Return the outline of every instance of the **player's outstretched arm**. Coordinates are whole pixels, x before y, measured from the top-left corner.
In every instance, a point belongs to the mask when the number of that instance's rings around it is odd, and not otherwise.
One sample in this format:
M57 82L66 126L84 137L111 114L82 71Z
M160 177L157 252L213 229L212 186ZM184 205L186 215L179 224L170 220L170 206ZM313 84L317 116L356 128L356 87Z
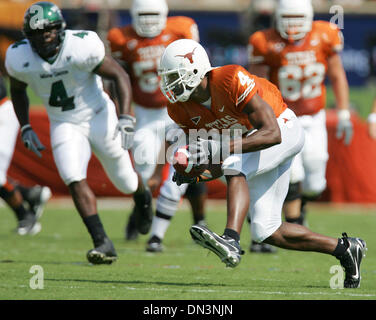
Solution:
M29 124L29 101L26 90L27 84L16 79L10 76L10 92L13 105L18 119L21 127L25 125Z
M268 148L274 145L281 143L281 134L275 114L269 104L265 101L256 93L244 108L243 112L247 114L252 125L257 131L250 135L241 139L242 151L244 153L256 151ZM240 142L237 140L233 140L230 145L230 153L234 152L236 144Z
M328 58L328 76L333 88L334 95L335 95L338 112L338 118L337 133L336 135L339 140L344 134L345 139L344 142L346 145L350 144L352 138L353 132L353 127L350 119L349 98L349 88L347 80L345 71L342 64L339 54L335 54Z
M115 129L114 140L120 132L123 149L128 150L133 147L136 119L130 115L130 110L132 97L131 84L129 76L125 70L117 63L115 59L110 56L105 56L99 67L95 69L95 73L104 78L114 81L115 85L116 95L118 99L119 119L118 123Z
M116 94L118 99L119 104L118 106L120 115L126 114L130 114L130 109L132 98L132 92L130 79L128 74L119 64L115 59L109 56L105 56L103 61L101 64L94 72L100 76L107 79L114 81L115 85Z
M42 157L40 151L43 151L45 148L39 140L38 136L36 134L29 123L29 101L26 90L27 84L16 79L10 76L10 89L11 97L15 112L21 127L21 136L25 147L34 152L38 157Z

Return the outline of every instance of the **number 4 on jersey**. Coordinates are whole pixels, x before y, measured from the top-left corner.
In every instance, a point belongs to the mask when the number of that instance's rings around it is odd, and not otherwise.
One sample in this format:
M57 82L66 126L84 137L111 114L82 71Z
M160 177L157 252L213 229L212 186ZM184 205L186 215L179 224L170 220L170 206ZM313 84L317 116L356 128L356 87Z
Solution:
M50 96L49 101L49 105L55 107L62 107L62 111L66 111L71 110L75 108L74 100L74 96L70 97L68 97L64 84L62 80L59 80L59 81L52 83Z

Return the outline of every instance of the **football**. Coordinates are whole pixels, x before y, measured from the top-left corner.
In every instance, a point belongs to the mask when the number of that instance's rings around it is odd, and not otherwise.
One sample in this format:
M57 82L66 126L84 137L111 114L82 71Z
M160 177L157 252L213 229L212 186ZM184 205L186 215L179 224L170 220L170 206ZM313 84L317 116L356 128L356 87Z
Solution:
M184 146L177 149L177 150L174 154L173 165L176 171L180 174L187 177L195 177L200 176L205 170L209 166L205 164L197 165L190 162L190 154L188 150L188 146Z
M188 150L188 146L184 146L179 148L174 155L173 165L176 171L180 174L187 177L196 177L200 176L204 180L210 180L215 179L223 175L223 170L222 172L221 164L208 164L196 165L192 164L189 160L190 154Z

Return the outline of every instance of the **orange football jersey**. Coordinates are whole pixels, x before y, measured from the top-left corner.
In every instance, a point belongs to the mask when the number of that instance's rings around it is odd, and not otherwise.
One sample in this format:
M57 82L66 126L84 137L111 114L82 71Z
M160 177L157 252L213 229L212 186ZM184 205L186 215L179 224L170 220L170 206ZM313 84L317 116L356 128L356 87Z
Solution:
M287 107L277 87L267 80L250 74L249 72L239 65L227 65L222 67L214 68L209 75L211 100L211 104L210 108L190 100L186 102L168 103L167 107L169 115L186 133L189 133L189 129L216 129L220 132L225 129L242 129L243 134L253 128L247 116L242 110L254 95L256 93L270 105L277 118Z
M148 108L160 108L166 106L167 101L159 89L159 78L157 73L157 69L162 54L165 48L172 42L179 39L191 39L199 41L198 30L197 26L193 19L181 16L169 17L168 16L166 26L159 36L152 38L146 38L138 36L131 25L121 27L111 28L107 36L113 55L125 62L128 66L132 85L133 98L134 102Z
M291 43L281 37L276 29L269 29L256 32L249 37L249 60L251 64L263 64L269 66L269 79L278 86L287 104L297 115L314 114L325 107L326 97L326 91L324 83L327 70L327 61L330 56L342 50L343 46L343 39L342 34L336 25L325 21L314 21L312 24L312 30L301 40L295 43Z

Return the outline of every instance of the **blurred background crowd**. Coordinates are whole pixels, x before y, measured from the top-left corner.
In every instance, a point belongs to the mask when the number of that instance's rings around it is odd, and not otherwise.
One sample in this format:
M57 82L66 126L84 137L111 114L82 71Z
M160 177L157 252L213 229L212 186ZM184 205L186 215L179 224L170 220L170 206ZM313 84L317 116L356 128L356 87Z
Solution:
M208 49L213 65L222 65L232 63L246 66L248 62L246 45L250 34L257 30L268 27L273 23L272 19L276 0L168 0L169 15L186 15L192 17L198 24L201 43ZM352 103L363 118L370 110L373 97L371 91L370 86L374 85L376 76L376 0L313 0L315 12L315 18L324 20L337 19L336 14L344 13L344 19L343 32L345 40L345 48L342 54L342 58L350 86L354 87L352 98ZM129 11L131 0L59 0L54 2L61 7L69 29L88 29L97 31L104 41L110 27L127 24L131 22ZM5 52L10 43L22 37L21 30L23 15L27 7L35 1L8 0L0 0L0 48L1 70L4 71L3 66ZM328 107L331 103L330 93Z

